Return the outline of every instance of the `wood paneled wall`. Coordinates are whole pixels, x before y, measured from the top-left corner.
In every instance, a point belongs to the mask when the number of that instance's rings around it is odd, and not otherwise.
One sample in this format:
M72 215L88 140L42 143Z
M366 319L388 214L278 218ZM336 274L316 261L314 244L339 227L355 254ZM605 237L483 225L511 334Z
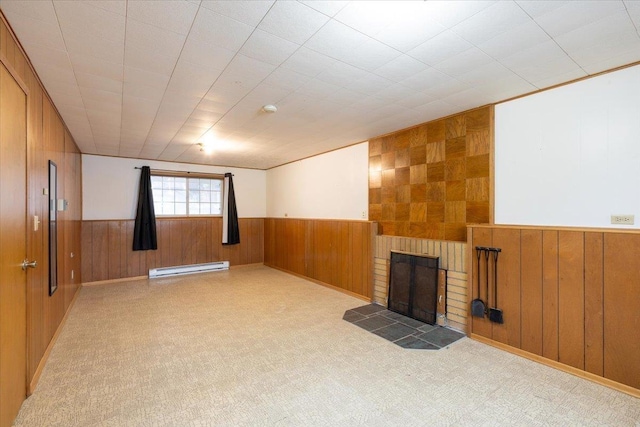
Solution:
M443 240L466 241L466 223L490 223L490 154L492 146L493 106L488 106L431 122L369 141L369 219L380 223L380 233L386 235Z
M32 381L47 349L81 283L80 263L81 179L81 156L77 147L27 59L16 41L15 37L1 15L0 24L0 53L6 66L27 91L27 258L37 261L38 267L27 272L27 364L28 382ZM48 160L52 160L57 164L58 178L58 197L68 201L69 209L58 214L58 290L50 297L48 293L48 196L43 193L43 189L48 188ZM40 222L38 229L34 231L34 216L38 216Z
M498 262L498 307L504 311L504 324L491 323L486 318L470 317L472 333L640 390L640 295L640 273L637 258L640 253L640 232L626 232L618 230L579 229L490 226L470 227L469 263L472 267L469 284L470 301L478 296L476 285L478 269L474 246L494 246L502 249ZM483 287L480 297L486 301ZM484 266L480 279L484 281Z
M134 220L118 220L84 221L82 225L82 275L84 283L125 278L147 275L149 270L153 268L184 265L218 261L230 261L231 266L256 263L262 263L264 259L264 219L260 218L251 219L239 218L241 244L235 245L221 245L222 217L203 217L199 218L157 218L158 249L147 251L132 251Z
M265 264L297 274L327 284L356 295L371 299L373 283L372 261L373 257L372 246L377 227L375 223L360 221L307 219L266 218L265 223Z

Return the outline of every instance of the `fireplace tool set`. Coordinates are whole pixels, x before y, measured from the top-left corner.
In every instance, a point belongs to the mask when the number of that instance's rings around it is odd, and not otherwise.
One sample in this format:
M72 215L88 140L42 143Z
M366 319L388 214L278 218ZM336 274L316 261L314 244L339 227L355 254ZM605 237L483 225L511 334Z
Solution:
M471 314L475 317L483 317L487 316L491 322L503 324L503 313L501 309L497 308L498 302L497 298L498 278L497 270L498 266L498 256L501 251L501 248L476 246L477 268L477 298L471 302ZM489 307L490 303L489 286L489 271L491 254L493 254L493 307ZM485 289L486 304L481 298L481 259L484 253Z

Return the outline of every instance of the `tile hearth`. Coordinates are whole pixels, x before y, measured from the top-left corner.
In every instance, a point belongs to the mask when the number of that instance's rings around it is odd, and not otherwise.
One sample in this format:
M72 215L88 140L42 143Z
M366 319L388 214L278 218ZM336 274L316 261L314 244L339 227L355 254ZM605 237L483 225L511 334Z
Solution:
M342 319L347 321L404 348L417 349L438 350L464 337L464 334L438 325L430 325L389 310L377 304L370 304L358 308L347 310Z

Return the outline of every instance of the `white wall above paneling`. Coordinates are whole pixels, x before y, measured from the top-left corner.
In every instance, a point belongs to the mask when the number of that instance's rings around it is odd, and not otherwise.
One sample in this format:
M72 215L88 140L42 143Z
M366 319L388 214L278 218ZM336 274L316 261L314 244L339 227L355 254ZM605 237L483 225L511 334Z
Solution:
M130 219L134 219L137 205L137 197L139 188L140 172L134 167L149 166L154 169L214 173L233 173L234 187L239 218L256 218L265 217L266 211L266 172L261 170L187 164L89 155L82 155L83 197L83 220Z
M368 144L366 142L278 167L267 171L267 217L273 217L332 219L368 219Z
M640 228L640 66L635 66L497 105L495 111L495 221L499 224ZM612 225L610 215L635 215L636 222L634 226Z

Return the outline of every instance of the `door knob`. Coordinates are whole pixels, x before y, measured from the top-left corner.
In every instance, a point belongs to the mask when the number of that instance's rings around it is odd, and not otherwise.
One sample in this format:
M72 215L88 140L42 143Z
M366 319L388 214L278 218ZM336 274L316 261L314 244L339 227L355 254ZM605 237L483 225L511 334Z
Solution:
M37 261L34 261L30 262L26 259L25 259L22 264L22 269L25 270L29 267L32 268L36 268L37 266Z

